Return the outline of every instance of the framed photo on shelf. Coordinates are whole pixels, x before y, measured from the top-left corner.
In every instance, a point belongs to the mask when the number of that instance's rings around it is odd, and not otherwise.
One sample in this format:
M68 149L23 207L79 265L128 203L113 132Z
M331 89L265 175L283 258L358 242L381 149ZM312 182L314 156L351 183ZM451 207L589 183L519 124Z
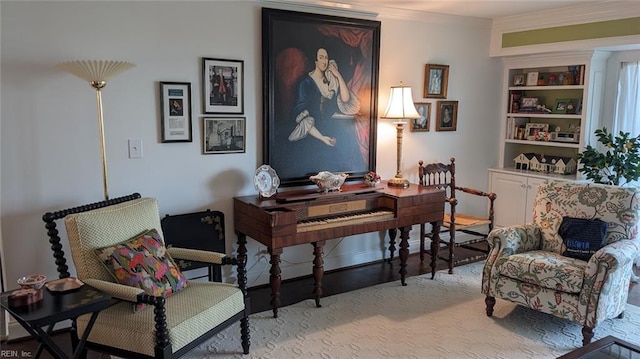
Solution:
M548 132L549 124L539 123L527 123L525 129L525 138L528 140L534 141L539 139L539 133L542 132Z
M539 100L538 98L528 97L523 97L521 101L521 108L536 108L539 102Z
M192 142L191 84L184 82L159 82L161 115L161 140L163 143L170 142Z
M537 86L539 72L529 72L528 74L527 72L526 82L526 86Z
M202 58L202 81L203 113L208 114L244 114L244 72L243 68L244 62L241 60L232 60L208 58Z
M513 86L523 86L525 85L525 81L524 74L515 74L513 78Z
M426 64L425 69L424 94L424 98L441 98L443 99L447 97L447 93L449 69L449 65L430 64Z
M457 123L458 101L437 101L436 122L436 131L456 131L457 127Z
M562 114L567 113L567 105L570 101L570 99L556 99L555 102L552 112L558 114Z
M262 8L262 70L264 95L263 108L263 163L267 163L276 170L283 186L304 185L311 184L309 177L323 171L349 173L349 180L362 179L367 172L375 171L379 57L380 51L381 25L379 21L331 16L278 9Z
M416 109L420 115L420 117L412 120L410 126L410 132L428 132L430 127L430 123L431 103L414 103Z
M246 119L243 117L235 118L203 118L203 153L207 154L246 153Z

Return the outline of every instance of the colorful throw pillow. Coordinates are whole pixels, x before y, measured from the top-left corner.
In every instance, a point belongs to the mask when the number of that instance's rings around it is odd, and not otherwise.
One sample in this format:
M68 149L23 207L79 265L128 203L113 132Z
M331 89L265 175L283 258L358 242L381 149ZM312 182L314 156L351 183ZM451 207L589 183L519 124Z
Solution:
M166 297L184 288L188 285L187 279L166 250L157 230L153 229L117 245L96 249L95 252L105 266L114 277L118 283L140 288L150 295ZM134 307L134 310L142 309L144 305Z
M587 261L592 255L606 244L607 227L607 223L599 219L586 219L569 217L565 216L558 230L558 234L561 236L566 247L566 251L562 255Z

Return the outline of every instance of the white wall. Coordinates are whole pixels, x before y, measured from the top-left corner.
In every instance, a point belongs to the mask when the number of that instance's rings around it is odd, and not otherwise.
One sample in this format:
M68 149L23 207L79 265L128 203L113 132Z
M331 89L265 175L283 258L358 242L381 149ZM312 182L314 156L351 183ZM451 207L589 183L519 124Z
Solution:
M162 215L197 211L209 208L225 212L228 253L235 251L232 196L255 194L252 179L256 167L262 163L261 3L253 1L169 2L43 2L1 1L1 94L1 221L9 289L16 278L27 273L43 273L53 279L57 274L41 217L46 212L102 200L102 189L95 91L83 81L54 67L61 61L80 59L112 59L132 61L138 66L110 81L103 92L106 144L111 198L135 192L158 198ZM402 169L411 182L416 182L418 159L447 161L450 156L457 157L459 185L487 189L487 168L494 165L497 157L501 72L499 59L489 58L490 21L447 16L413 16L378 17L382 24L379 110L385 110L390 86L403 82L413 87L414 101L433 102L432 118L435 114L435 101L422 99L425 63L450 64L448 100L460 100L457 132L435 132L433 118L430 133L411 133L405 130ZM246 154L201 155L201 57L245 60L245 114L247 121L247 143ZM193 143L160 143L158 81L192 82ZM326 247L325 269L378 260L384 256L386 240L377 233L330 241ZM395 127L382 119L378 124L377 169L385 179L395 175L396 159ZM311 274L312 247L307 245L286 250L282 256L283 278ZM268 283L268 262L259 258L256 242L249 240L249 286ZM140 137L144 143L144 159L127 159L127 139ZM461 206L482 212L485 203L470 205L462 202Z

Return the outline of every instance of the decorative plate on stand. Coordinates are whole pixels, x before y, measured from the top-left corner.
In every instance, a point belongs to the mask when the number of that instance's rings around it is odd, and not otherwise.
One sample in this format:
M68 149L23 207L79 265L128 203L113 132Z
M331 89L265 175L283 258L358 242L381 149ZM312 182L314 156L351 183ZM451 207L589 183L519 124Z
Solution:
M265 164L257 168L254 178L254 183L255 187L259 194L261 198L267 198L272 196L277 193L278 188L280 184L280 180L273 168Z

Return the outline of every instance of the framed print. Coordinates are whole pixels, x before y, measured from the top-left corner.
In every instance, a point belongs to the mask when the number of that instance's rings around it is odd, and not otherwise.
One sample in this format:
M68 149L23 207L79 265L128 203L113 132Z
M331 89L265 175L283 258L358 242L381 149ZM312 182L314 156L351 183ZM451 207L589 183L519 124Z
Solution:
M191 94L191 83L173 82L159 82L160 93L161 115L161 142L192 142Z
M538 72L529 72L528 74L527 72L526 85L527 86L537 86L538 80Z
M210 114L244 114L244 73L243 68L244 62L241 60L231 60L207 58L202 58L202 65L203 70L202 79L203 113Z
M245 153L246 150L246 120L243 116L236 118L203 118L203 154Z
M262 8L262 32L263 86L265 93L263 104L264 136L263 161L276 170L283 186L304 185L311 184L309 177L321 171L349 173L349 180L362 180L366 172L375 171L378 72L381 22L377 21L347 18L275 9Z
M448 65L427 64L425 70L424 97L427 98L446 98L447 94L449 67Z
M420 115L420 117L412 120L409 128L411 132L428 132L430 127L430 123L431 103L414 103L416 109Z
M457 127L457 123L458 101L437 101L436 126L436 131L456 131Z

